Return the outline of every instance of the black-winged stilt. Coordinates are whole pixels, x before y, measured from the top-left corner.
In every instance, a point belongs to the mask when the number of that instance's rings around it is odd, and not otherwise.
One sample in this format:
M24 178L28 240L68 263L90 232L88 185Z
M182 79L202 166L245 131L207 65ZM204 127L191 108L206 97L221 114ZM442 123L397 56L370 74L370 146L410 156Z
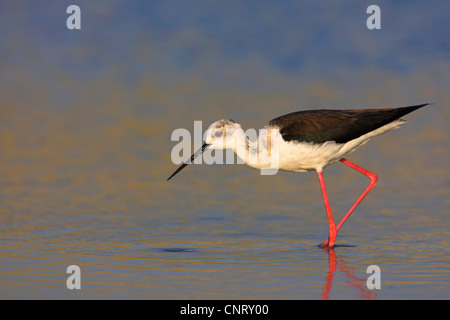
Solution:
M281 116L270 121L266 124L256 141L249 140L240 125L232 120L226 119L219 120L210 125L205 134L206 138L202 147L198 150L169 177L168 181L207 149L231 149L250 166L257 168L273 168L273 164L267 159L277 154L276 169L297 172L305 172L314 170L317 172L322 192L329 225L329 238L318 246L323 247L334 248L337 233L358 205L375 186L377 182L377 175L351 162L343 157L366 143L373 137L398 128L407 121L400 119L404 115L430 104L426 104L405 107L384 109L336 110L311 110L295 112ZM325 167L338 161L345 164L367 176L371 180L368 186L336 227L328 199L322 172Z

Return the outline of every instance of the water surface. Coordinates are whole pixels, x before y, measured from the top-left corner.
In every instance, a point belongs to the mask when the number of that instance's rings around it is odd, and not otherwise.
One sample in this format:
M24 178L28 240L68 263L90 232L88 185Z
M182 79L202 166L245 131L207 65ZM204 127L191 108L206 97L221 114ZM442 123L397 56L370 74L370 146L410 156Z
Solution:
M238 3L166 7L166 1L143 5L121 1L92 4L80 1L83 14L82 31L69 33L65 27L65 7L49 3L47 7L18 2L1 4L0 14L3 27L0 76L0 298L5 299L356 299L450 299L450 202L448 77L450 73L446 10L421 4L389 8L380 33L369 33L358 14L366 8L343 3L331 10L327 1L312 5L285 3L290 10L270 2L261 2L260 11ZM390 107L423 103L436 102L405 117L409 122L399 130L380 136L347 158L379 175L379 183L339 232L335 251L326 251L316 247L329 233L317 175L280 172L273 176L261 176L257 170L241 165L191 165L169 183L165 181L177 166L171 162L170 152L177 142L170 139L173 130L184 127L192 132L194 119L204 121L203 129L215 120L229 116L247 128L260 128L271 118L297 110L327 108ZM368 184L368 178L339 163L324 172L332 208L338 221ZM81 268L81 290L66 289L66 267L76 264ZM381 290L369 290L366 285L369 265L381 267Z

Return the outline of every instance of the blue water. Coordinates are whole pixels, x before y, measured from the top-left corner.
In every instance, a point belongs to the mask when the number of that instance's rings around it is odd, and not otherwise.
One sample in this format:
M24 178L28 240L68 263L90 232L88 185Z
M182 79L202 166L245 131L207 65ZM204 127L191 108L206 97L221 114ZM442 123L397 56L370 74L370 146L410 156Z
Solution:
M134 299L449 299L449 215L450 200L448 104L449 48L448 1L395 3L378 1L382 14L381 30L367 30L365 11L370 2L227 1L222 3L206 1L76 1L81 9L81 31L66 29L68 2L41 1L29 2L8 1L0 3L0 98L0 298ZM191 165L169 182L165 181L177 166L171 160L171 150L178 143L171 140L171 133L179 127L193 132L194 120L202 120L204 129L215 120L228 117L242 123L244 129L261 127L270 119L292 111L322 108L367 108L404 106L426 102L436 103L405 117L409 122L400 129L372 140L348 159L378 174L379 183L339 232L335 251L316 248L328 233L325 212L316 175L281 172L273 176L261 176L257 170L241 165ZM369 182L366 177L339 163L324 171L331 206L338 221ZM81 268L81 290L67 290L67 266L75 264ZM381 267L381 289L370 290L366 284L370 264Z

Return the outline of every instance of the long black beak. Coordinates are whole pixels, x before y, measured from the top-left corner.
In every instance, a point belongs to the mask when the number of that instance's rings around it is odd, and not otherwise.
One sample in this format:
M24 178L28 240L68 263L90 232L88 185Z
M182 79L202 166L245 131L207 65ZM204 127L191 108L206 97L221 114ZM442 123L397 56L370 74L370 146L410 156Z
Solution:
M193 162L195 158L202 154L208 147L211 144L204 143L201 148L196 151L191 157L190 159L186 161L182 164L181 163L180 167L166 180L169 181L179 172L188 165Z

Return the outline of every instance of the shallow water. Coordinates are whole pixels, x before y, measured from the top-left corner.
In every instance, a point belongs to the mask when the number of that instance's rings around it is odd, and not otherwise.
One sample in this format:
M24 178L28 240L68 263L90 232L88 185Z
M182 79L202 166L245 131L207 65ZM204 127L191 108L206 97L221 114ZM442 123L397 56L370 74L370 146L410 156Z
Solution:
M416 155L384 153L387 143L405 140L405 133L381 136L352 157L354 161L378 173L380 182L340 231L336 249L330 252L316 247L327 236L327 224L318 182L315 173L300 174L281 172L273 176L261 176L257 170L241 165L191 165L169 183L166 179L176 166L167 161L169 144L157 153L141 139L109 139L108 131L95 126L72 135L61 128L61 135L52 135L53 128L33 135L44 122L51 128L63 119L34 118L28 122L29 132L14 131L12 140L22 141L4 149L1 185L1 298L78 298L223 299L346 299L449 298L449 232L448 205L449 181L439 159L432 170L415 170L433 149L433 144L417 146L415 142L403 147ZM369 182L366 177L341 164L325 169L325 177L332 207L337 221ZM66 267L74 264L81 268L82 289L71 291L66 288ZM381 290L369 290L366 285L367 267L375 264L381 268ZM112 126L109 131L121 131L122 121ZM141 130L152 132L143 120ZM32 145L29 141L43 141L43 145ZM126 154L118 150L129 149Z
M61 10L57 5L41 6L4 4L1 11L6 47L1 53L0 127L0 299L68 298L87 299L450 299L450 178L448 167L450 145L448 77L450 70L444 42L434 43L432 26L409 33L391 22L398 21L387 15L385 20L392 32L367 35L367 29L359 29L354 6L344 5L337 11L313 7L301 8L283 24L277 23L280 12L270 9L274 2L264 2L261 19L249 20L255 27L251 35L226 27L249 14L235 2L228 8L194 6L186 13L177 7L165 12L164 2L141 7L118 1L119 6L104 6L81 1L84 30L75 34L57 28ZM328 251L316 247L329 233L317 175L280 172L273 176L260 176L259 171L242 165L190 165L169 183L165 180L177 167L169 157L176 142L169 139L174 129L185 128L192 132L194 120L203 120L203 130L213 121L228 116L243 124L244 129L262 127L269 119L296 110L326 108L389 107L429 102L436 103L405 117L409 122L399 130L377 137L347 158L379 175L379 183L338 233L336 250ZM368 184L368 178L340 163L326 169L324 175L335 219L339 220ZM314 32L327 36L332 43L354 43L353 51L324 57ZM259 47L253 37L262 32L271 36L272 41L292 44L279 52ZM77 264L81 270L81 290L68 290L66 268ZM366 284L369 265L379 265L381 272L381 289L369 290ZM439 21L442 10L422 5L415 8L430 21ZM317 9L326 13L325 35L320 22L298 18ZM345 35L335 31L331 21L343 23L333 12L346 12ZM394 7L403 12L402 23L421 23L407 16L417 11ZM420 42L428 51L408 50L408 43ZM36 9L44 18L39 22L31 19ZM219 16L217 24L200 17ZM288 60L290 54L309 63Z

